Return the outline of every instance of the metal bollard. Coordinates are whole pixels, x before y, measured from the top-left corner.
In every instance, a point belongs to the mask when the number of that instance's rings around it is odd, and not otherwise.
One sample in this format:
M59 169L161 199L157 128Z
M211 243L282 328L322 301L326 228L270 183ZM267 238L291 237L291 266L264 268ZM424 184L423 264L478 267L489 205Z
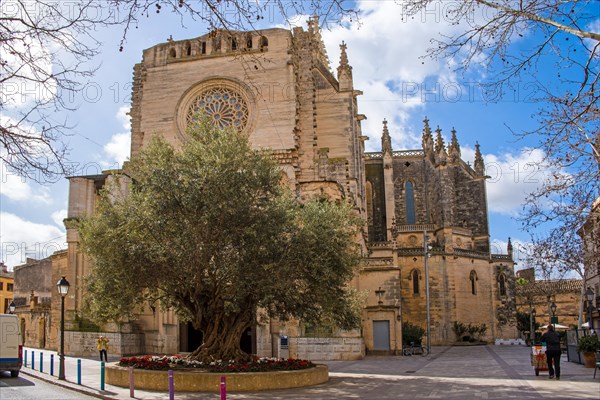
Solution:
M129 381L130 397L133 398L134 398L134 371L132 366L130 366L129 369Z
M225 376L221 376L220 381L220 399L222 400L226 400L226 378Z
M50 375L53 376L54 370L54 354L50 354Z
M31 367L34 371L35 369L35 353L36 352L32 351L31 363Z
M169 370L168 373L169 394L169 400L174 400L174 381L173 370Z
M80 385L81 385L81 359L78 359L77 362L77 384Z
M104 391L105 387L105 363L103 360L101 363L101 367L100 386L100 390Z
M40 352L40 372L43 372L43 352Z

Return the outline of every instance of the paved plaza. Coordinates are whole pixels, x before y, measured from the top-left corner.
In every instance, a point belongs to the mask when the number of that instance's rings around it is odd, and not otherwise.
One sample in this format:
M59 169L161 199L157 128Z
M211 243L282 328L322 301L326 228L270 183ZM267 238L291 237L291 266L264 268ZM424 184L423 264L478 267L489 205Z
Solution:
M454 347L434 347L428 357L371 356L359 361L326 361L330 369L330 382L307 388L251 393L228 393L227 398L238 400L287 399L291 400L386 399L538 399L544 398L561 399L600 399L600 372L593 378L594 370L567 361L564 354L561 360L562 374L560 381L549 380L547 371L536 376L530 364L529 348L522 346L458 346ZM129 389L106 385L105 390L100 392L100 364L97 360L82 359L82 385L76 385L76 358L66 357L67 382L60 382L48 373L49 367L45 366L44 373L40 373L38 364L35 371L24 367L22 372L81 391L86 394L108 399L129 399ZM175 399L221 399L218 393L176 393ZM168 393L135 390L135 398L153 400L168 399ZM45 361L51 352L45 352Z

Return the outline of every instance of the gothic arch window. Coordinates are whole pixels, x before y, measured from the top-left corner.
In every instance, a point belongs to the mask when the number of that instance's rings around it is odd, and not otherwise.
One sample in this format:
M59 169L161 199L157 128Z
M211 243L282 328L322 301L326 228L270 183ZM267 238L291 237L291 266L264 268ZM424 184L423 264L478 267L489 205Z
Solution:
M232 37L231 40L231 50L233 51L237 50L238 45L237 43L237 39Z
M264 36L261 36L260 41L260 47L261 49L269 47L268 46L268 38Z
M191 56L191 49L192 51L191 44L188 42L186 42L185 47L185 53L187 56Z
M405 193L406 215L406 224L415 224L415 211L414 190L413 183L408 180L405 184Z
M175 48L171 48L169 51L169 57L172 58L176 58L176 52Z
M249 50L250 49L253 47L252 36L250 35L248 35L246 41L246 46Z
M206 41L202 41L201 44L201 54L206 54L206 48L207 50Z
M366 185L366 197L367 213L368 217L373 217L373 187L371 182L367 180Z
M419 273L416 269L411 272L411 278L413 289L413 294L415 294L415 295L420 293L419 282Z
M470 273L470 275L471 293L474 295L478 294L477 293L476 281L478 280L477 275L477 274L473 269Z
M506 278L504 274L500 274L499 279L499 292L500 296L506 296Z

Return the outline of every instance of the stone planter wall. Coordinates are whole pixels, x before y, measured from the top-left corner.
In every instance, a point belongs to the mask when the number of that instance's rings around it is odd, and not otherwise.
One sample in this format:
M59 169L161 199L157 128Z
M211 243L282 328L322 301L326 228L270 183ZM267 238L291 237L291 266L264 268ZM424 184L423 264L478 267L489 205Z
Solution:
M220 392L220 379L222 375L226 377L227 392L260 391L278 389L285 389L299 387L310 386L327 382L329 378L327 365L318 365L317 367L303 370L247 373L209 373L191 370L174 370L174 384L176 392ZM168 391L168 371L157 371L134 369L134 383L135 389L145 390ZM106 383L112 385L123 387L129 387L129 369L112 364L106 367Z

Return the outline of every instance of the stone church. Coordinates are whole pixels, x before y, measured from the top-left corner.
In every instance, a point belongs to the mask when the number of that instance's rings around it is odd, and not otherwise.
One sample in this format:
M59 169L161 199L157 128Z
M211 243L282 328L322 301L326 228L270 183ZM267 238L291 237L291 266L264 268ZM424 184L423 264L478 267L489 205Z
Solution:
M448 344L457 340L451 328L455 322L487 325L484 340L515 337L514 273L511 253L500 255L490 253L484 166L479 149L473 167L462 160L456 132L447 146L438 128L434 135L425 119L422 150L393 150L386 122L382 123L381 152L366 154L361 123L366 117L359 112L357 99L363 92L354 88L352 72L343 42L338 70L332 72L316 19L309 20L308 28L276 29L248 32L215 31L194 39L162 43L144 51L142 61L134 67L131 114L131 155L135 155L157 134L178 146L185 145L185 130L192 114L201 109L220 126L233 126L248 135L255 148L268 148L280 165L284 181L301 199L324 194L332 199L349 199L366 222L362 242L367 258L351 284L367 295L361 330L344 332L296 323L281 325L276 322L249 327L240 341L245 350L263 356L285 356L318 359L358 359L368 352L399 354L402 348L402 324L408 322L425 328L427 320L425 265L428 261L431 344ZM110 170L98 175L70 177L67 229L68 250L54 264L53 276L66 276L73 286L66 300L68 333L67 354L85 353L96 334L84 333L78 326L85 319L81 307L84 296L83 283L89 263L78 247L79 235L72 222L93 212L99 191L110 178ZM175 314L148 307L140 311L139 320L101 327L114 345L114 354L191 352L199 343L199 334L190 326L178 322Z

